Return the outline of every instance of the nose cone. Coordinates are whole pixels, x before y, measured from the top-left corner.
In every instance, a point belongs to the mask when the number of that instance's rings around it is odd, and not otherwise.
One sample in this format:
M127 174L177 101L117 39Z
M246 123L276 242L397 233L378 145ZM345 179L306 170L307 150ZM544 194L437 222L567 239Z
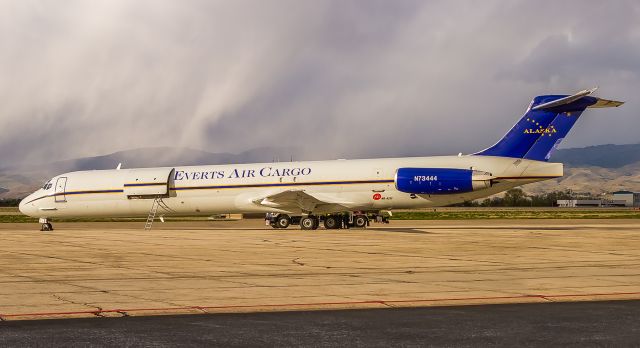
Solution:
M19 204L19 211L23 214L29 216L34 216L36 210L34 206L33 208L33 204L26 203L30 201L33 194L28 196L21 200Z
M29 215L26 212L26 198L25 198L21 200L19 204L19 210L22 214Z

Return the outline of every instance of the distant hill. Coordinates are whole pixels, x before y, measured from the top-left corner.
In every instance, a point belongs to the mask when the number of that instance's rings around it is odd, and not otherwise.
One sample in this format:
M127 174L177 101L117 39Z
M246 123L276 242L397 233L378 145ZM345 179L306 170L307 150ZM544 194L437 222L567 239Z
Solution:
M574 167L587 166L594 166L606 168L618 168L635 163L640 162L640 144L618 145L607 144L587 147L583 148L561 149L555 152L550 160L556 162L561 162Z
M82 170L115 169L120 162L123 168L134 168L168 166L184 166L188 165L246 163L288 161L293 157L294 160L307 160L322 159L305 156L303 150L291 148L268 147L249 150L238 154L224 153L214 153L186 148L157 147L136 149L117 152L107 155L18 167L0 168L0 198L21 198L32 192L50 178L61 173ZM550 161L565 163L565 177L524 186L525 191L536 193L570 189L576 191L598 193L623 189L640 192L640 143L631 145L602 145L579 148L557 150Z
M522 187L526 192L537 193L571 190L575 192L582 192L595 194L599 194L622 190L627 190L636 192L640 192L640 162L618 168L608 168L593 166L576 167L569 165L565 165L563 177L559 178L526 185Z

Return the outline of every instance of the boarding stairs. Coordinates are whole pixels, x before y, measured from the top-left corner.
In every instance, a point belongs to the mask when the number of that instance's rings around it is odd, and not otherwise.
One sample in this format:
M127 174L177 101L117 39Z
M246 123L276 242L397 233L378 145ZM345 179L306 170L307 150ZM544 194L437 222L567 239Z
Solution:
M149 212L145 225L145 230L150 230L152 226L159 207L161 203L162 199L161 197L155 197L153 201L152 206Z

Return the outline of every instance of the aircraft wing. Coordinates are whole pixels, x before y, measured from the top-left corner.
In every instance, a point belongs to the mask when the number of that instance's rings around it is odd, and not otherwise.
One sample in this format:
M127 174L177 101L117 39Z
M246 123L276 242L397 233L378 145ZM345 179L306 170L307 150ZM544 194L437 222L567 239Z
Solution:
M304 212L332 211L337 210L348 210L353 203L338 199L337 197L320 193L309 193L302 190L287 190L254 200L252 201L256 204L272 207L283 210L300 210Z

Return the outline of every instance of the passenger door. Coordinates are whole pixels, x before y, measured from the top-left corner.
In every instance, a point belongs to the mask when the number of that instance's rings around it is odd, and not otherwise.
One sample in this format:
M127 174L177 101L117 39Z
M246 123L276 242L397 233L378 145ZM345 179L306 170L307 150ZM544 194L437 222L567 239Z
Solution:
M55 191L55 202L66 202L66 197L65 193L66 187L67 177L59 177L56 182Z

